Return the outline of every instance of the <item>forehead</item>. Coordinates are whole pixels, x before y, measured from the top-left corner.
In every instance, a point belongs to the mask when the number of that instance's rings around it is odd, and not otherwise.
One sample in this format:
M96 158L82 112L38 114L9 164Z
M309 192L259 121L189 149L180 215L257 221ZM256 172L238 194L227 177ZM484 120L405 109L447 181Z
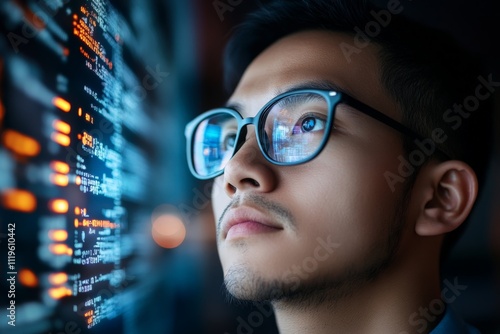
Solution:
M257 56L247 68L229 102L238 104L244 107L243 113L250 115L256 113L267 101L288 88L310 82L329 82L365 103L395 118L400 119L395 103L388 95L380 81L380 64L377 56L378 46L370 44L361 49L355 47L353 36L341 33L319 30L299 32L285 37L277 41Z

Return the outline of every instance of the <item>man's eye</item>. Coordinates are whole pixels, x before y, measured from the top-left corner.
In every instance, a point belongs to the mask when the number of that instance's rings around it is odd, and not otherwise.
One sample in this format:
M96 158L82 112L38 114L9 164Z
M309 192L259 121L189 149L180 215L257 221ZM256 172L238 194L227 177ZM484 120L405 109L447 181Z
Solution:
M294 125L292 133L293 135L307 133L324 130L324 129L326 125L326 120L323 119L316 116L310 115L306 115L308 116L303 117Z
M224 137L223 142L223 149L226 150L233 150L236 143L236 134L234 133L231 134L228 134Z

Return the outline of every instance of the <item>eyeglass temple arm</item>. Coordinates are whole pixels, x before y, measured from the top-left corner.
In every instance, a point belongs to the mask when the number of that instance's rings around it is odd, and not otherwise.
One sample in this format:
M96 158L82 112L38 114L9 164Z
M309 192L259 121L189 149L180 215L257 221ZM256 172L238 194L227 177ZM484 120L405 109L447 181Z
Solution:
M410 136L413 140L418 139L419 141L423 141L424 137L407 127L382 113L363 103L357 100L346 94L342 94L342 99L349 105L373 118L391 127L405 135ZM447 158L450 159L452 158L440 148L436 146L436 149Z

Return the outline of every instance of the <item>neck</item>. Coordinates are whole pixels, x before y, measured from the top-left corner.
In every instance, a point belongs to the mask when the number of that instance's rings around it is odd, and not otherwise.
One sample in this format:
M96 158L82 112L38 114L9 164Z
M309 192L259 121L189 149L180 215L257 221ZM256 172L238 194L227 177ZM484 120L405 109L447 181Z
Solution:
M443 314L443 303L434 301L440 299L439 260L431 263L424 261L419 263L426 263L425 268L413 266L408 259L397 264L397 260L374 280L361 285L353 292L336 299L328 297L328 291L324 291L322 298L313 297L315 302L306 303L302 300L299 304L292 301L280 301L273 304L279 329L281 334L306 333L312 333L316 334L327 333L429 333L437 324ZM332 292L331 296L338 294ZM437 311L433 314L430 310Z

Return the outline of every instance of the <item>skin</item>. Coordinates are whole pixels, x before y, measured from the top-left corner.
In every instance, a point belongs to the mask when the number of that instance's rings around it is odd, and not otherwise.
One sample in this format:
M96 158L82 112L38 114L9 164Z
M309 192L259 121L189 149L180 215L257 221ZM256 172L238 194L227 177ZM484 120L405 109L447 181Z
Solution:
M302 165L282 167L269 163L259 151L253 127L249 126L246 142L226 166L224 174L216 179L213 192L213 204L217 227L217 243L228 291L237 298L256 301L271 300L281 333L412 333L421 328L409 323L409 316L440 296L439 267L439 253L443 235L459 226L469 213L477 193L477 182L471 168L459 161L431 162L424 166L417 176L408 201L404 201L405 187L401 186L392 191L383 176L385 171L396 171L399 163L397 157L403 153L401 134L389 127L351 108L338 107L336 126L324 150L313 160ZM348 63L338 46L342 42L352 43L352 36L326 31L304 31L284 37L263 51L248 67L229 101L230 105L237 104L243 117L252 117L281 90L311 82L328 81L363 102L399 121L402 117L398 107L380 82L380 64L377 58L378 46L370 45ZM264 233L252 233L228 239L223 226L238 210L280 228ZM424 332L431 331L437 321L428 321ZM318 238L333 245L328 253Z

